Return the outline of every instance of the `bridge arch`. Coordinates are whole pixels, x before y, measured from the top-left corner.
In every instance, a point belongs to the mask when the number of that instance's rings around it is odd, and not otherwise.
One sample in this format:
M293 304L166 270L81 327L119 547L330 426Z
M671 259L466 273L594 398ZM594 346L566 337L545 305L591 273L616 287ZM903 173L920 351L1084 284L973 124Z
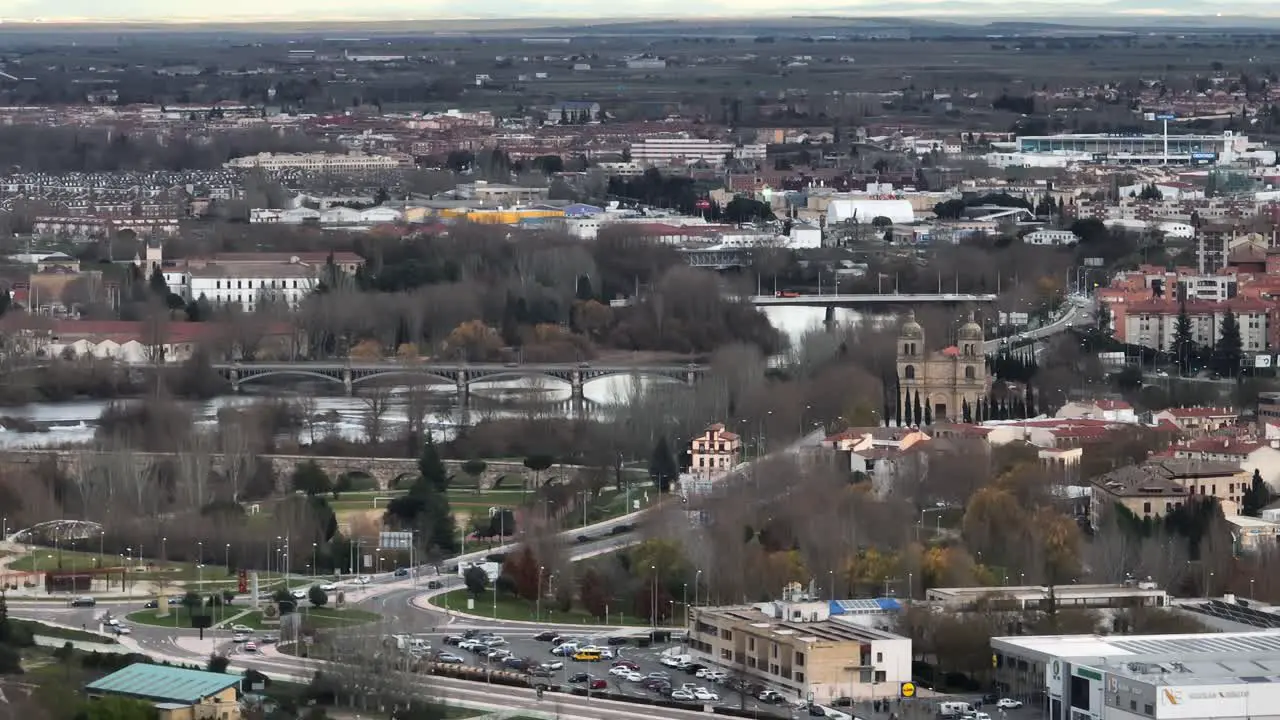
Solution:
M468 387L478 384L493 382L504 382L514 380L547 378L567 385L573 384L570 379L553 374L537 370L520 371L516 368L509 372L505 371L473 377L468 376L467 383Z
M607 371L600 371L591 374L583 379L583 385L589 384L598 380L622 376L630 377L635 376L641 377L663 379L678 383L684 383L683 375L678 377L676 373L659 371L643 370L609 370Z
M316 371L301 369L279 369L259 372L254 372L243 375L238 379L238 383L242 384L274 376L310 377L339 384L345 383L342 378Z
M369 380L399 377L407 377L424 378L438 381L443 385L454 386L457 380L425 370L414 370L410 368L403 369L392 369L384 371L376 371L356 376L353 372L352 386L356 386Z

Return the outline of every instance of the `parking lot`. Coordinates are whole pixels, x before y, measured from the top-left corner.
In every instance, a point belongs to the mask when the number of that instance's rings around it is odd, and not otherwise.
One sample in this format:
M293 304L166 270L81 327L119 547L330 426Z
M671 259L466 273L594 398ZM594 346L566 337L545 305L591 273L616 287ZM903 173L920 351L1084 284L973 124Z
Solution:
M605 682L609 692L634 696L656 698L661 696L657 692L646 689L641 684L610 674L609 670L614 659L622 659L635 663L637 673L647 676L651 673L665 673L674 689L688 682L716 693L720 699L706 704L781 712L785 707L762 702L753 697L744 695L723 684L697 678L693 675L658 662L664 651L681 652L681 645L668 643L642 648L633 643L625 645L608 645L608 636L566 635L584 644L590 644L607 648L617 657L593 662L576 661L569 657L560 657L552 654L553 643L535 639L538 629L497 633L508 643L501 648L511 652L513 657L530 659L536 663L562 662L563 667L552 672L549 683L569 686L586 684L568 682L577 673L586 673ZM485 667L491 665L476 653L444 644L444 640L449 634L433 633L428 635L415 635L428 638L433 650L450 652L461 657L469 666ZM502 667L499 661L494 667Z

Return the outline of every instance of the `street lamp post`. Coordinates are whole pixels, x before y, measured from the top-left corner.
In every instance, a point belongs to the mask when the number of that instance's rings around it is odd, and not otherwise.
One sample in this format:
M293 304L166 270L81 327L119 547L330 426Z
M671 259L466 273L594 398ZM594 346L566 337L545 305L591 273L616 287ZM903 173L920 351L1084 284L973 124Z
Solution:
M231 574L230 563L230 550L231 544L227 543L225 546L225 565L228 576Z
M657 596L657 579L656 566L651 565L652 586L651 603L651 633L656 632Z
M544 570L544 566L539 566L538 573L535 612L535 620L540 622L541 581Z
M694 588L695 592L694 597L694 607L698 606L699 580L702 570L698 569L695 574Z
M317 551L317 543L313 541L312 546L312 560L311 569L313 577L318 576Z

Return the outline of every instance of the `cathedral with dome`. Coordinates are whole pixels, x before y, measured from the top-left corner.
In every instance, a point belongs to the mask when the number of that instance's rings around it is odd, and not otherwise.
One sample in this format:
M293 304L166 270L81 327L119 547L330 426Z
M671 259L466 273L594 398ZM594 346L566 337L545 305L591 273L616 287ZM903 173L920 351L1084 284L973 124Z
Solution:
M956 344L931 352L927 348L924 328L915 320L914 312L910 312L901 327L897 344L897 378L899 395L908 406L916 396L927 407L934 422L961 422L964 407L975 408L979 399L987 396L990 386L984 350L984 332L972 313L956 333Z

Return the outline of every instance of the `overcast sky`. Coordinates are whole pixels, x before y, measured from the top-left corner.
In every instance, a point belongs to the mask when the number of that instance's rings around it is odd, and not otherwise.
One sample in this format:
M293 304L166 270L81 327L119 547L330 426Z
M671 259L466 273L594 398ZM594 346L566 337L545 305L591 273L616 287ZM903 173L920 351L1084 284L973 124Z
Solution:
M275 19L296 21L359 20L413 20L487 18L553 17L603 20L640 17L736 17L787 16L798 12L940 17L950 16L983 17L1052 17L1075 16L1091 12L1100 15L1123 14L1189 14L1280 15L1280 4L1266 0L1077 0L1068 3L1033 0L1010 4L1007 0L811 0L801 8L781 5L774 0L705 0L697 4L672 0L633 0L622 4L585 0L482 0L460 3L435 0L220 0L216 2L175 3L170 0L0 0L0 19L15 21L119 20L124 21L230 21Z

